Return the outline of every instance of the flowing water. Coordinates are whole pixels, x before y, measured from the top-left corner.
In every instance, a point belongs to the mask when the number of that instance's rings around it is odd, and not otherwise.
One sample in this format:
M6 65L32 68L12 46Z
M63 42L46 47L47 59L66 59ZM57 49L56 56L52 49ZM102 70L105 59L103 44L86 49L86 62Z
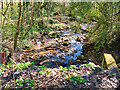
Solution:
M78 56L82 53L82 46L84 45L79 42L77 40L76 42L77 36L81 36L82 34L83 33L73 34L72 34L68 31L72 30L70 29L66 32L60 33L61 37L69 38L69 42L71 45L67 53L66 52L62 52L58 53L58 55L53 57L53 58L50 59L53 61L57 61L62 62L66 64L70 62L68 61L72 59L75 60L76 60ZM59 57L63 56L64 58L64 60ZM72 54L73 52L74 54L75 55Z
M72 61L76 60L79 55L81 55L82 51L82 47L84 43L85 42L81 43L78 41L76 41L76 40L78 36L81 37L82 33L73 34L69 31L71 31L71 29L69 29L65 32L63 32L59 33L60 37L61 38L70 39L68 41L70 45L70 46L67 51L68 52L63 52L58 49L55 51L57 51L59 52L55 55L51 55L49 52L45 54L49 57L49 61L50 60L48 67L55 67L55 63L51 63L53 62L56 62L63 63L67 65ZM82 29L86 29L87 28L87 24L81 24L83 25ZM41 43L40 41L39 43L39 39L37 43L40 48ZM41 37L39 36L37 39L38 39ZM63 58L60 57L65 57ZM50 42L52 42L51 40Z

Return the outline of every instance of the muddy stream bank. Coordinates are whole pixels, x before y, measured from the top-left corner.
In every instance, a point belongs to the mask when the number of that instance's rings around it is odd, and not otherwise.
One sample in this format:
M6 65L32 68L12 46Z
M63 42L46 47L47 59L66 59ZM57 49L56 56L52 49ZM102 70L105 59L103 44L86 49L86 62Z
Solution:
M82 32L81 34L81 31L77 33L73 33L72 30L73 29L66 29L62 30L59 30L52 33L46 34L39 36L35 39L33 40L33 44L32 46L34 49L30 51L30 48L29 50L25 50L25 51L29 56L32 52L31 58L30 56L29 60L33 61L37 64L44 65L48 67L55 68L53 67L58 67L59 65L68 66L71 64L76 63L76 64L83 63L88 63L86 62L88 61L84 60L84 56L82 54L82 47L87 39L88 34L87 36L85 33ZM87 26L83 27L84 28Z
M14 87L13 75L15 75L15 79L21 79L24 81L29 80L26 82L22 82L21 85L24 85L20 88L26 87L30 87L31 81L34 81L35 85L34 86L35 89L40 88L47 88L45 87L52 88L71 88L75 89L82 88L119 88L119 76L113 75L115 74L110 75L111 71L112 70L103 70L99 65L95 65L92 61L87 60L83 53L83 46L87 40L88 39L88 35L81 30L77 33L73 33L72 29L61 29L63 30L54 31L49 33L45 33L40 36L35 36L37 37L31 41L33 41L32 46L29 47L29 49L24 49L20 55L20 61L31 61L29 62L27 63L28 67L27 65L22 65L25 66L23 70L17 69L14 73L14 74L7 68L5 68L0 76L1 79L2 77L2 81L1 84L2 88L6 88L9 86ZM65 78L69 76L74 77L69 80ZM76 82L71 82L77 77L79 77ZM18 83L16 80L15 85L16 83L16 88L18 87L17 83ZM29 64L31 63L30 62L33 63L32 65L28 65ZM85 27L84 27L80 29L85 29ZM15 55L19 57L19 55ZM80 77L78 76L83 75ZM64 66L64 71L63 69Z

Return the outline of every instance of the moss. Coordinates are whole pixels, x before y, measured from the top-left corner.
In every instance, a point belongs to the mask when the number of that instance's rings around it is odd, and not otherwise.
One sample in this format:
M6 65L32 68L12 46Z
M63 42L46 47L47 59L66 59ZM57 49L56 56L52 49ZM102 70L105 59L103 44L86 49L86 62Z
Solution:
M61 44L64 46L68 46L69 44L69 42L67 41L63 41Z
M79 41L80 43L81 39L78 35L76 41Z
M84 56L82 55L80 55L76 58L80 60L84 58Z

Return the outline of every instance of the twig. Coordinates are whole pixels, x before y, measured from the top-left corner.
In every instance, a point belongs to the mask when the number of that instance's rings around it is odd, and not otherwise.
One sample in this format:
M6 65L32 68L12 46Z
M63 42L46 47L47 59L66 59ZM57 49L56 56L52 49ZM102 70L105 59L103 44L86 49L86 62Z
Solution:
M6 10L3 15L4 16L5 16L8 10L10 2L7 6ZM5 17L3 21L3 27L4 25L4 24L6 17Z
M7 5L7 7L3 15L6 15L6 13L9 7L10 3Z
M9 47L3 44L6 44L4 43L3 42L2 47L9 49L7 50L10 51L12 50L13 49Z
M15 90L15 81L14 70L13 63L12 66L12 70L13 74L14 86L14 90Z
M24 74L23 70L18 66L20 65L17 65L17 64L14 60L10 58L10 60L21 70Z
M46 84L50 81L57 78L58 77L60 76L59 75L55 76L55 77L51 79L46 81L46 82L41 84L40 86L43 86L43 84Z
M7 83L11 83L10 82L9 80L8 82L0 87L0 89L3 90L1 88L7 88L5 87Z
M14 25L12 21L8 19L8 17L1 12L2 14L13 26L14 28Z

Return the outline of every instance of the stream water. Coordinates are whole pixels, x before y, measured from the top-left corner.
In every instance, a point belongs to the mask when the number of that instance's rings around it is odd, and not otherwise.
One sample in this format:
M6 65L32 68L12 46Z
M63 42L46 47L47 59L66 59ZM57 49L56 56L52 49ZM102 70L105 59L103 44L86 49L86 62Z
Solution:
M78 56L82 53L82 46L84 45L79 42L77 40L76 42L77 36L81 36L83 34L81 33L75 34L71 34L70 31L71 30L70 28L67 32L59 33L61 36L62 37L69 38L69 42L71 45L67 53L65 52L59 52L56 56L52 56L54 57L50 59L53 61L61 62L66 64L69 63L69 60L73 59L71 60L76 60ZM62 59L60 58L61 56L64 57L64 61L63 58ZM75 54L72 54L73 53Z
M60 62L58 63L63 63L67 65L72 61L76 60L78 57L82 52L82 47L85 42L81 43L82 42L76 41L76 40L78 36L81 37L82 33L73 34L69 31L71 31L71 29L69 29L65 32L63 32L59 33L61 39L62 38L69 39L69 41L68 41L70 45L70 46L67 51L68 52L61 52L60 49L57 49L56 52L59 52L55 55L51 55L50 53L46 53L46 54L49 58L50 61L48 66L46 67L57 67L54 65L56 64L52 62L58 62L56 63ZM86 29L87 27L86 23L85 25L84 23L82 29ZM40 44L42 43L39 42L37 43L40 48ZM51 40L50 42L52 42ZM39 40L39 37L38 38ZM61 58L62 57L64 58Z

